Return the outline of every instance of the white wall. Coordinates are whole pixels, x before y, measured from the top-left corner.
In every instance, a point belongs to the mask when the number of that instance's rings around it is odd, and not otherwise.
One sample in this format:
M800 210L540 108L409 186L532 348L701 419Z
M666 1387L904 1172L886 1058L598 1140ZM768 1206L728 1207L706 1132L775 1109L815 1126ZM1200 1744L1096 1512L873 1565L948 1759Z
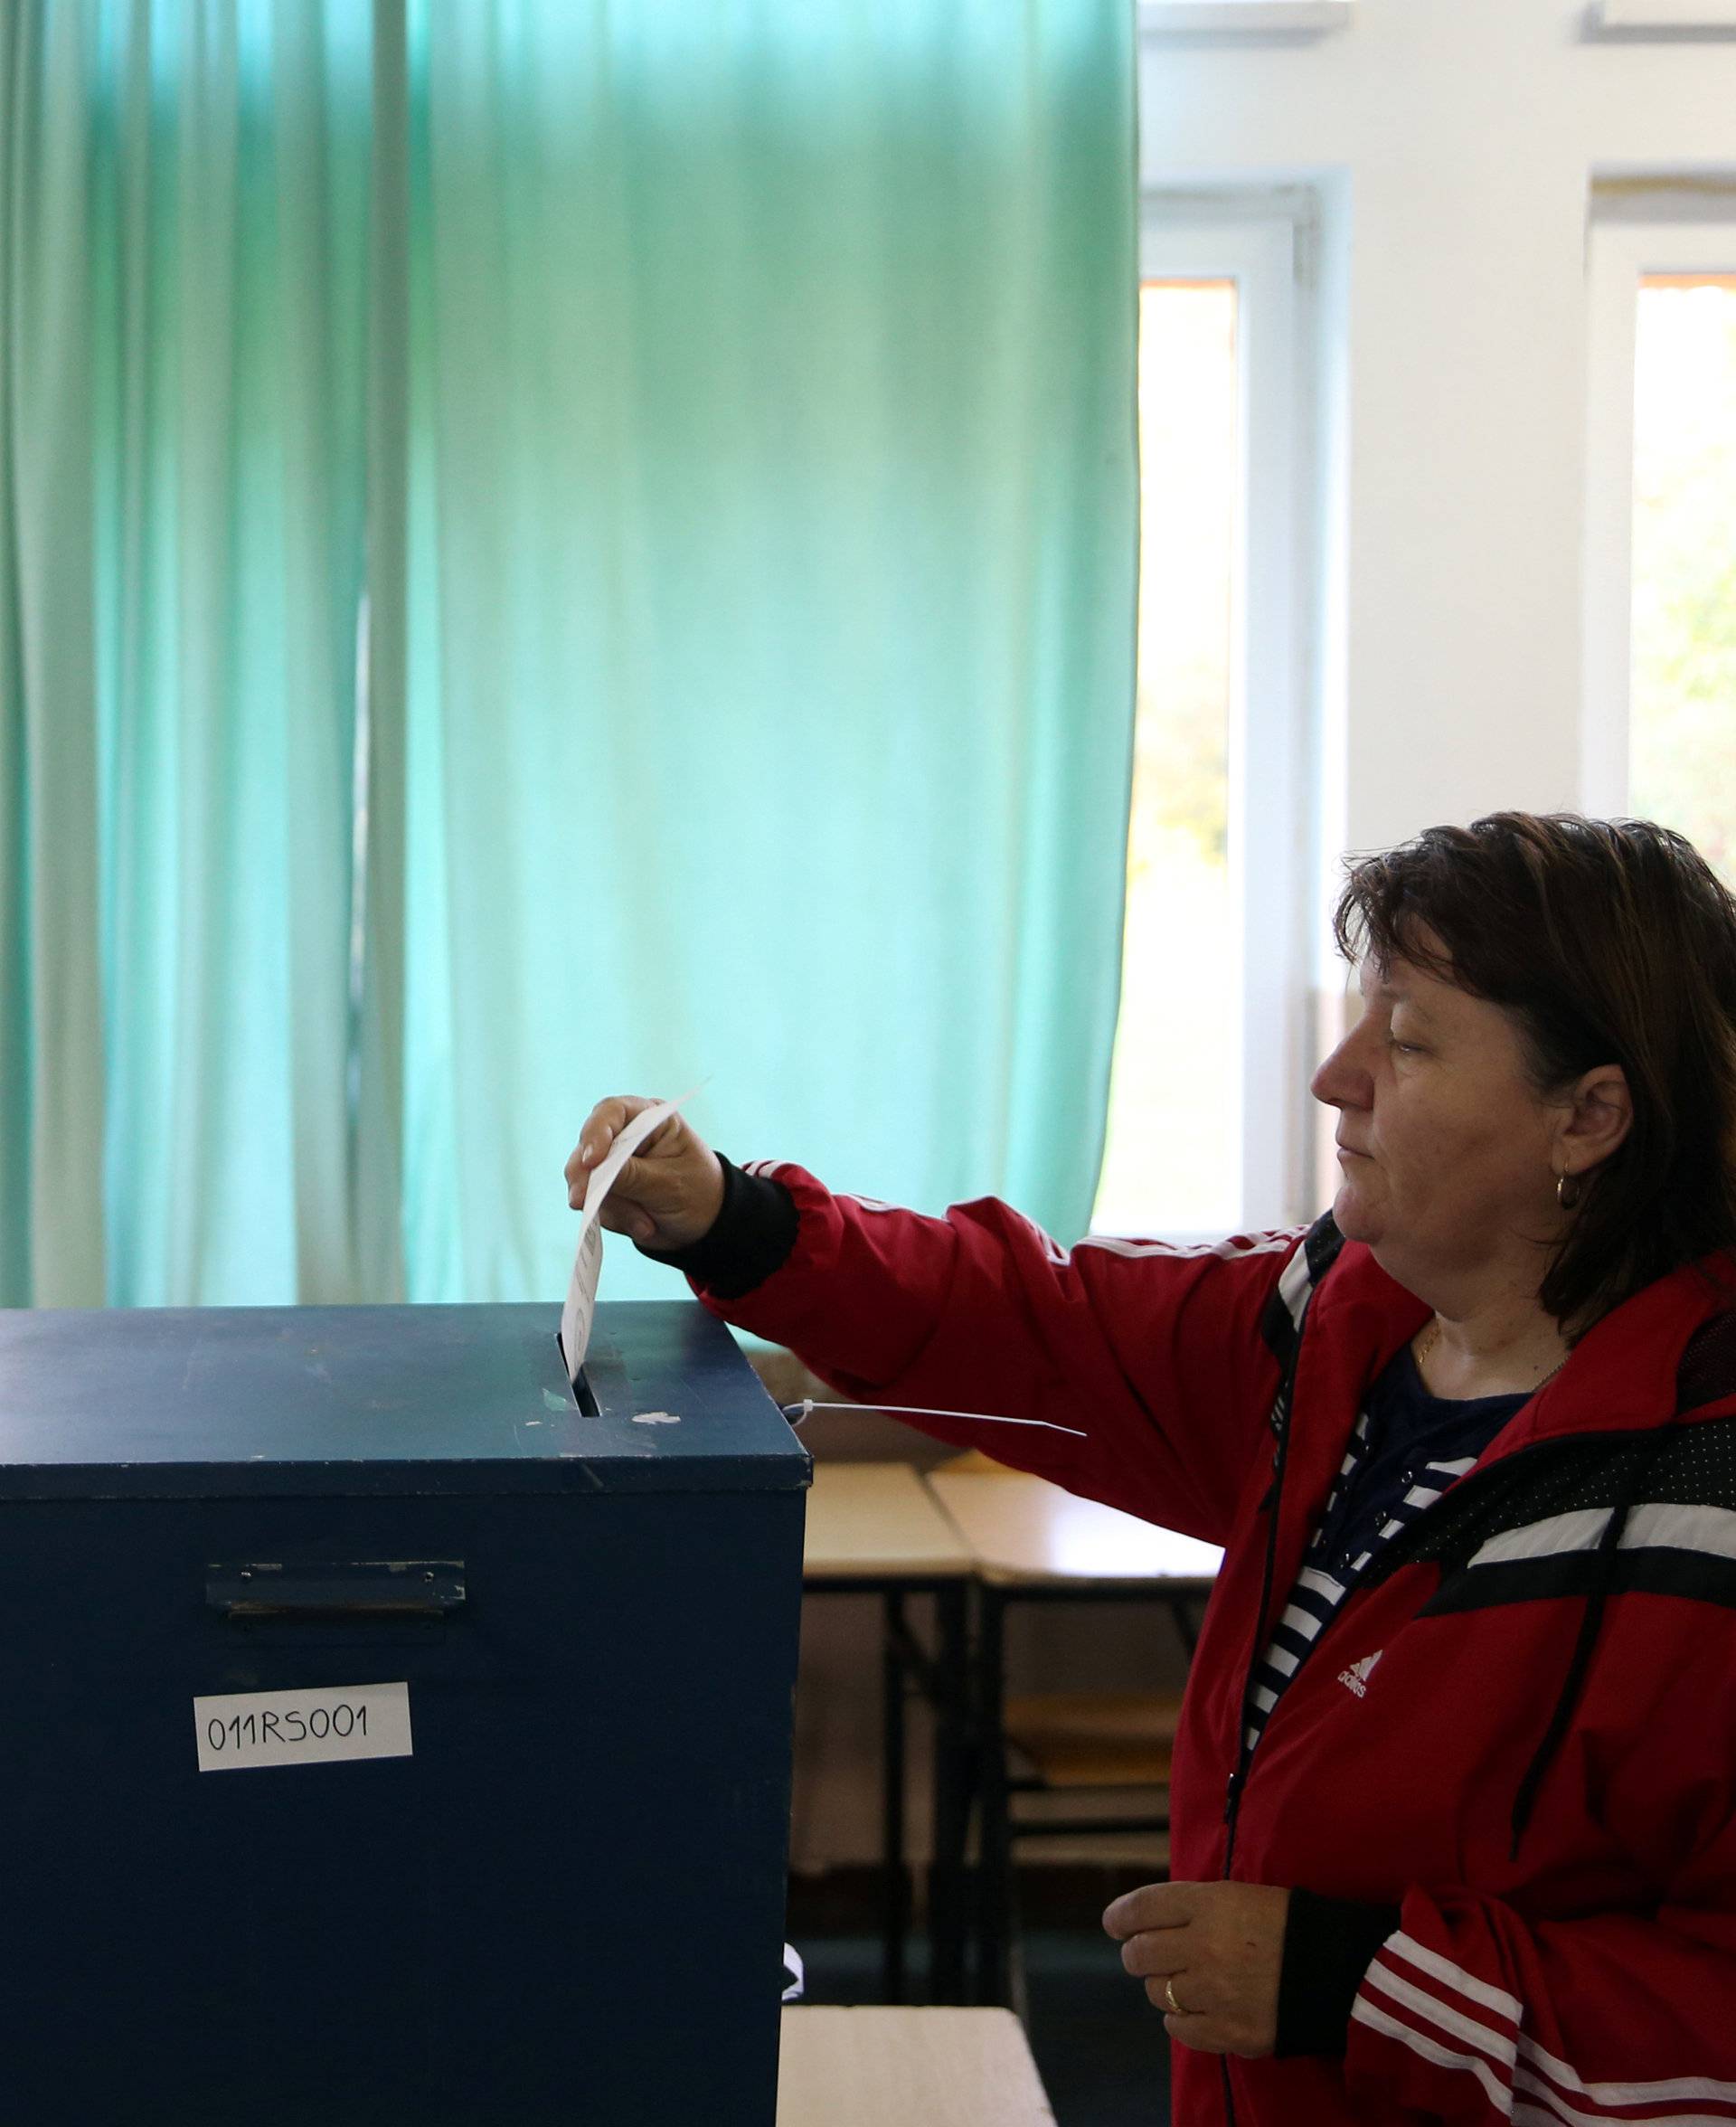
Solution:
M1328 279L1345 274L1337 395L1347 423L1337 642L1325 645L1324 855L1387 845L1427 825L1509 805L1543 809L1580 804L1580 600L1585 384L1585 231L1591 175L1627 170L1727 170L1736 163L1736 41L1633 43L1597 37L1568 0L1358 0L1353 26L1310 42L1146 37L1141 61L1142 165L1147 184L1184 185L1222 178L1308 179L1328 192Z

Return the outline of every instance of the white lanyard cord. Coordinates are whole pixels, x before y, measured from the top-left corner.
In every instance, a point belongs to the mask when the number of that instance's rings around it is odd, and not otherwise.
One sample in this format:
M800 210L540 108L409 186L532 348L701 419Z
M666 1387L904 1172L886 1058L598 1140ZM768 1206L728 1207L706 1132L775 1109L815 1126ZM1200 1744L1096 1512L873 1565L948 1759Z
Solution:
M1039 1420L995 1416L977 1413L887 1404L805 1400L780 1408L793 1426L799 1426L815 1409L876 1411L897 1414L929 1415L981 1423L1036 1427L1082 1438L1090 1438L1084 1431Z

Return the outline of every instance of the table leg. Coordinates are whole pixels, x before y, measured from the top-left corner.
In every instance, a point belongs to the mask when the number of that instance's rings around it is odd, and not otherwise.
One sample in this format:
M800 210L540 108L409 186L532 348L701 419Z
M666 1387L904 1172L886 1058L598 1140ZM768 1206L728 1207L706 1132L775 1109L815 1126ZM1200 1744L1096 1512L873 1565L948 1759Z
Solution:
M931 2003L959 2004L966 1999L966 1866L971 1801L971 1719L967 1584L962 1581L936 1590L936 1650L934 1667L933 1857L929 1879Z
M903 1600L901 1594L888 1590L884 1602L882 1644L883 1752L882 1763L882 1870L883 1886L882 1994L886 2003L901 2003L905 1997L905 1954L910 1918L910 1886L905 1863L905 1680Z
M977 1879L976 1999L986 2005L1005 2005L1008 1995L1008 1945L1012 1859L1008 1829L1009 1809L1003 1719L1005 1603L996 1589L986 1584L981 1589L976 1660L976 1730L979 1840Z

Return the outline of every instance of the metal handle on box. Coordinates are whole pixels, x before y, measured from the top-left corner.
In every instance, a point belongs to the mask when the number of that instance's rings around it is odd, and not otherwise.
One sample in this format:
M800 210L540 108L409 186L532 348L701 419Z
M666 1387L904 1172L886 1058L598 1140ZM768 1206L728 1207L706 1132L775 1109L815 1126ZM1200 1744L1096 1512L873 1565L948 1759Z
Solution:
M271 1620L401 1619L441 1620L461 1608L467 1599L463 1561L368 1561L305 1564L259 1561L207 1567L205 1605L232 1620L249 1621Z

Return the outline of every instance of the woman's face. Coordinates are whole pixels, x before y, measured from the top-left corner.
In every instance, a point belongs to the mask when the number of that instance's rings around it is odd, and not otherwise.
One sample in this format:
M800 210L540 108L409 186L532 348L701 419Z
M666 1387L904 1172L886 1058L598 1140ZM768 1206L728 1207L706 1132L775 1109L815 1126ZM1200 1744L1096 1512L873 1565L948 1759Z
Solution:
M1524 1073L1520 1035L1504 1010L1401 960L1384 967L1365 959L1359 971L1363 1016L1314 1074L1314 1097L1340 1111L1336 1132L1341 1180L1333 1210L1345 1237L1370 1243L1390 1272L1408 1283L1415 1274L1468 1269L1549 1235L1557 1221L1552 1154L1564 1109L1538 1100Z

